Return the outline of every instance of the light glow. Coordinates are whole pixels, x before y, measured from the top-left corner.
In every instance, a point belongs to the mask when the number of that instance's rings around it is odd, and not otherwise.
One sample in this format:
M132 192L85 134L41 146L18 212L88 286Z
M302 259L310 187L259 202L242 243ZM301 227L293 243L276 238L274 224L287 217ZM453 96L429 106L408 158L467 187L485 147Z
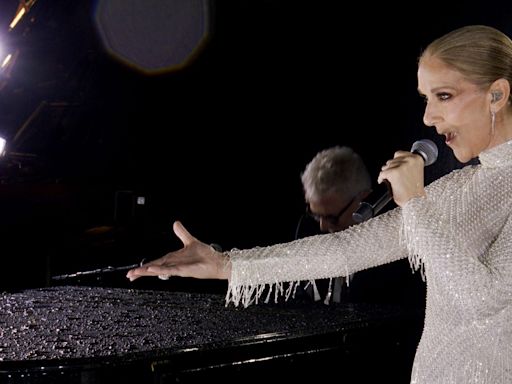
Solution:
M4 156L5 154L6 140L4 138L0 137L0 156Z
M15 16L11 22L9 26L9 29L12 30L26 13L26 10L24 6L20 6L22 7L19 7L17 12Z
M37 0L19 0L19 2L17 10L15 15L13 19L9 25L9 30L12 30L19 22L29 11L33 5L34 5Z
M10 61L12 57L12 54L8 54L4 59L2 62L2 63L0 67L3 68L7 66L7 65Z

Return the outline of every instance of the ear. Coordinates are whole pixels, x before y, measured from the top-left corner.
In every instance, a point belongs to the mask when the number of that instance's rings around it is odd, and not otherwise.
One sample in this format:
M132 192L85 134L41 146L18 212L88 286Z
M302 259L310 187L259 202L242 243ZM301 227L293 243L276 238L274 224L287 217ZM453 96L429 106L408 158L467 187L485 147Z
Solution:
M489 88L489 95L492 111L496 112L508 104L511 88L510 90L510 85L509 81L503 78L500 78L493 82Z

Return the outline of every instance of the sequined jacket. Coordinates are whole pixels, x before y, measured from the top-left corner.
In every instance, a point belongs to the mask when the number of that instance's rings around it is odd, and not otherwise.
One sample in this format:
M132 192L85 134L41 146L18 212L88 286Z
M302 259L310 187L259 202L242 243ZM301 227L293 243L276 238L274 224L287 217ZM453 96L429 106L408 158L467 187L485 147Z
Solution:
M265 286L271 286L274 294L291 295L298 281L341 276L408 257L412 266L424 274L427 285L427 294L424 327L413 365L411 383L418 384L454 383L467 384L475 383L496 384L512 384L512 140L481 153L479 165L472 165L452 172L427 186L426 197L412 199L402 208L398 208L341 232L310 237L283 244L231 252L232 271L226 301L246 306L270 298L262 296Z

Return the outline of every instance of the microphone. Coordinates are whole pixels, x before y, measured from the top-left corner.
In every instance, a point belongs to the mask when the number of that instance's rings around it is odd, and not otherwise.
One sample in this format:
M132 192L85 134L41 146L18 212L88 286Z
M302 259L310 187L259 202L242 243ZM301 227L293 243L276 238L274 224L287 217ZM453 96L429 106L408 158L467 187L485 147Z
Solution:
M392 193L390 183L384 180L387 189L385 193L380 196L375 202L371 202L372 198L370 197L369 201L365 201L361 202L359 207L352 215L353 220L357 223L360 223L367 220L376 215L392 200ZM427 138L414 142L411 148L411 152L420 155L424 161L424 167L432 164L437 160L438 154L438 149L435 143Z

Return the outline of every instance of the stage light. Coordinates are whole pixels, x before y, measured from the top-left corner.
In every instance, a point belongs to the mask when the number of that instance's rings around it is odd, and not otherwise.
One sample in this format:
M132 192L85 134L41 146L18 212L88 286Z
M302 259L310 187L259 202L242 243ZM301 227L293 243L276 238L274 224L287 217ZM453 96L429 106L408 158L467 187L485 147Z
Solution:
M8 84L8 82L11 77L14 65L19 55L19 49L15 49L14 53L10 53L4 56L0 51L0 91L2 91L4 87Z
M12 57L12 54L8 54L4 59L2 62L1 66L0 66L1 68L5 68L8 64L10 61Z
M6 141L7 140L2 137L0 137L0 157L5 155Z
M24 7L20 8L19 8L14 18L11 22L9 26L9 29L12 30L26 13L26 11Z
M10 23L9 26L9 30L12 30L29 11L31 7L35 4L36 0L19 0L18 8L17 9L14 17Z
M100 0L95 11L95 23L105 49L116 58L128 65L147 73L154 73L165 72L183 68L196 56L209 37L210 19L209 0L144 0Z

